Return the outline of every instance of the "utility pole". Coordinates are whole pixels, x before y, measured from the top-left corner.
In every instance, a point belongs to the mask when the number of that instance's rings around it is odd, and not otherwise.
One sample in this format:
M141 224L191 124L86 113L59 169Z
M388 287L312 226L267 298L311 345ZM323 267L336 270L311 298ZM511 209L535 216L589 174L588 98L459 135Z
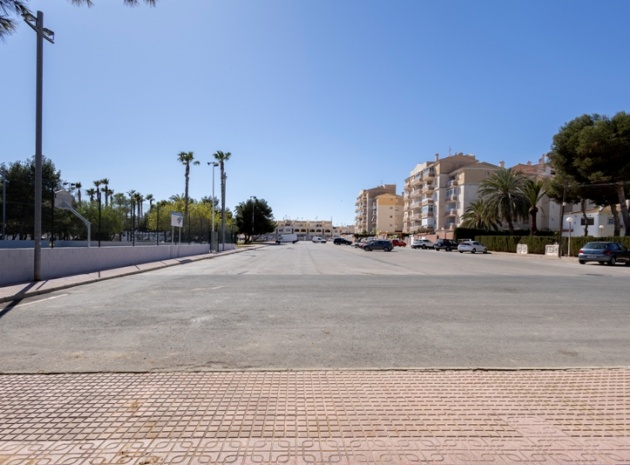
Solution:
M43 74L43 39L54 44L54 32L44 28L44 15L42 11L37 11L37 18L29 13L22 15L25 21L37 34L37 53L36 76L36 135L35 166L34 231L34 281L41 281L41 250L42 220L42 126Z

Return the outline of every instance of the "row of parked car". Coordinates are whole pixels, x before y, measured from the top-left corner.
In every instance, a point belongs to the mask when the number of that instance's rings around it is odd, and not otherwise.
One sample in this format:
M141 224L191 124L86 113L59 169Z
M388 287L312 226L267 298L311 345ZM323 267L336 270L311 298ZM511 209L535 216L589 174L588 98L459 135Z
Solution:
M480 243L476 241L468 240L458 243L454 241L446 239L439 239L434 243L426 238L412 241L411 248L416 249L420 248L425 249L444 250L446 251L457 250L461 253L468 252L473 253L487 253L488 249ZM389 240L379 239L363 239L353 243L353 242L344 238L339 237L332 240L335 245L352 245L367 251L376 250L391 251L395 247L406 247L407 243L398 239Z
M433 249L437 251L442 250L449 251L456 250L462 253L466 252L475 253L479 252L482 253L488 253L488 249L484 245L477 241L471 240L465 240L458 242L448 239L439 239L434 243L427 239L418 239L413 241L411 247L415 249L421 248L422 249Z
M579 264L585 264L588 262L596 262L603 264L615 265L617 263L623 263L627 266L630 266L630 250L616 242L595 241L586 244L579 250L578 257ZM457 242L447 239L439 239L434 243L427 239L415 239L411 245L411 249L428 249L449 251L456 250L461 253L468 252L473 254L478 253L488 254L488 248L476 240L464 240ZM333 240L334 244L339 245L350 245L368 251L376 250L391 251L395 246L406 247L406 243L397 239L390 240L376 239L364 239L354 242L344 238L338 237Z

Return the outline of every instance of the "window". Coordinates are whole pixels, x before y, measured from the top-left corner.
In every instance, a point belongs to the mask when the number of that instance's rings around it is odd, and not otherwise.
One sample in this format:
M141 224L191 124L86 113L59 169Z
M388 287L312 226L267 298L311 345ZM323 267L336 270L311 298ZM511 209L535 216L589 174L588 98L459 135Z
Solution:
M594 225L594 218L588 217L590 218L586 218L586 224L589 225ZM583 216L581 219L581 223L580 223L583 227L585 224L585 219Z

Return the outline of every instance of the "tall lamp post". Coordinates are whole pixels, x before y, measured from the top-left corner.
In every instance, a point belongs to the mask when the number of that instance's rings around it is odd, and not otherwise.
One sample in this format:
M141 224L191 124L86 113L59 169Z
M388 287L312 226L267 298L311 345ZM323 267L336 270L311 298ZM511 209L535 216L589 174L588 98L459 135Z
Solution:
M97 190L97 194L96 192L98 204L98 247L101 247L101 224L102 216L101 191L98 187Z
M2 199L3 197L2 216L2 240L6 240L6 187L7 181L6 174L6 170L3 166L1 169L3 182L3 194Z
M37 18L29 13L25 13L23 17L25 21L37 34L36 90L36 125L35 170L34 213L34 281L41 281L41 250L42 220L42 116L43 76L43 39L54 44L54 32L48 29L44 28L44 15L42 11L37 11Z
M253 244L254 240L254 233L255 227L254 229L255 219L255 204L257 199L255 196L251 196L250 198L252 201L252 236L251 241Z
M599 235L600 239L602 237L604 225L599 224L601 225L598 226L599 230Z
M569 225L568 247L568 255L570 258L571 254L571 241L572 225L573 221L574 221L572 217L567 217L567 219L566 220Z
M212 252L213 245L214 241L215 231L215 207L214 209L215 201L215 168L220 164L217 162L207 162L208 165L212 166L212 188L211 211L211 225L210 248L210 252Z

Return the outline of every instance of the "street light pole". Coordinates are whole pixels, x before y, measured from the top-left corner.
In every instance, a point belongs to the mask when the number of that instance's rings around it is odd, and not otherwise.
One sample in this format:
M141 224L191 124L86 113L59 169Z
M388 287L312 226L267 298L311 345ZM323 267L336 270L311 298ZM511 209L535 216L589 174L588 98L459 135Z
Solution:
M252 201L252 234L251 241L253 244L254 240L254 235L255 227L254 229L255 219L255 203L257 199L255 196L251 196L250 198Z
M570 258L571 254L571 240L572 226L573 218L568 216L566 220L569 225L568 247L568 255Z
M2 221L2 240L6 240L6 187L7 181L6 174L6 170L3 166L2 168L3 188L3 197L2 195L3 200Z
M23 15L25 22L36 32L37 36L36 81L36 125L35 170L34 215L34 281L41 281L41 255L42 211L42 123L43 71L43 39L54 44L54 32L44 28L44 15L42 11L37 11L37 18L29 13Z
M217 162L208 162L207 164L212 166L212 188L211 211L211 220L212 224L211 228L210 247L210 252L212 252L213 245L215 233L215 207L214 209L215 201L215 168L220 164Z

